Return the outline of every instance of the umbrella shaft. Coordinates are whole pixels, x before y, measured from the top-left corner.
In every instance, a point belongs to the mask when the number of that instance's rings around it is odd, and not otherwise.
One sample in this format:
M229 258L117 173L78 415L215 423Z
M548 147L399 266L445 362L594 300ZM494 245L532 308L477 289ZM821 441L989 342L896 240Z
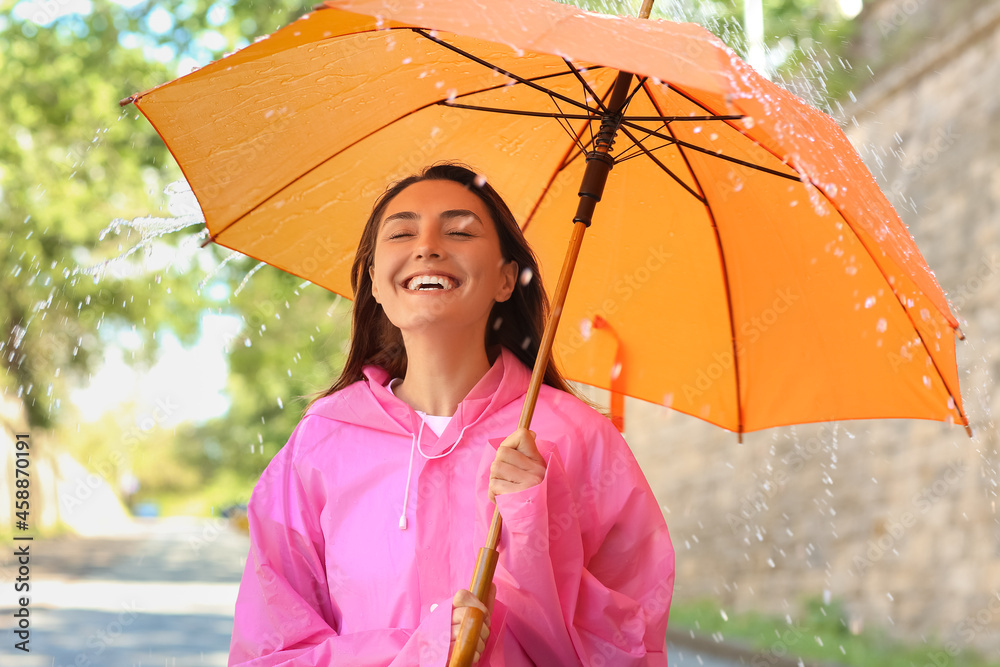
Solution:
M573 232L556 287L549 315L539 347L519 423L519 428L528 429L551 355L551 349L585 232L591 222L596 203L600 200L614 160L609 153L621 121L632 77L631 73L619 71L592 151L588 153L586 169L579 192L580 200L574 224ZM470 590L482 601L486 601L491 585L498 557L497 547L502 529L502 520L499 510L495 509L485 546L480 550ZM467 614L462 622L449 663L451 667L467 666L471 663L483 621L482 614Z
M621 122L633 74L620 71L617 77L598 132L594 140L594 149L587 154L587 164L580 188L578 208L573 220L590 227L597 202L601 200L606 182L614 161L610 153L617 132Z

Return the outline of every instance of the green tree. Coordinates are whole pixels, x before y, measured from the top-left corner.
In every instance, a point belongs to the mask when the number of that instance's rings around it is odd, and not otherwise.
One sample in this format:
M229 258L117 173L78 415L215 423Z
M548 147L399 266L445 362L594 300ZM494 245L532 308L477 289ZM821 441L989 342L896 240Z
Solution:
M116 103L123 91L150 86L169 75L166 66L146 60L140 50L119 47L120 30L111 17L98 13L60 19L47 28L11 15L0 23L0 124L8 129L0 138L0 228L7 240L0 249L3 269L0 279L0 341L7 391L22 397L32 426L51 427L67 374L87 368L100 349L100 332L115 325L147 324L141 331L151 338L157 323L165 323L187 338L196 330L197 320L183 317L159 297L169 287L185 305L198 301L187 281L173 281L166 274L155 288L149 277L127 281L114 277L116 271L137 272L136 262L123 262L109 272L81 273L80 268L96 265L119 254L120 238L98 243L99 234L114 218L138 216L154 210L164 181L162 168L170 158L156 136L131 114L122 114Z
M179 439L178 446L184 458L207 472L206 483L217 474L235 472L243 484L239 492L246 496L271 457L283 446L300 418L312 395L330 385L342 366L350 327L350 302L312 284L265 265L248 280L240 293L229 298L226 311L242 318L243 327L230 346L230 374L227 391L232 406L224 416L192 429L192 436ZM245 261L234 267L227 278L231 284L244 279L252 265Z
M20 3L0 18L0 123L8 130L0 136L0 229L4 234L0 280L0 384L6 394L22 398L32 428L54 428L73 417L66 405L68 388L82 385L121 331L131 331L141 339L135 358L139 367L153 361L164 333L170 330L188 344L198 336L200 315L215 305L200 288L206 262L186 260L175 248L197 232L191 229L171 234L170 211L164 212L163 187L181 175L153 129L131 106L120 110L118 100L172 79L182 62L205 62L295 18L305 10L298 2L251 6L198 1L170 4L146 2L126 7L107 0L96 0L88 13L58 16L62 2ZM260 287L268 287L268 298L295 301L296 280L287 277L270 279L264 270L252 278L242 298L225 305L226 312L252 320ZM132 455L140 449L121 445L134 428L125 424L98 440L87 457L105 464L100 472L110 478L133 464ZM237 285L253 265L246 260L232 263L212 280ZM253 403L265 375L247 370L246 396L233 398L236 406ZM164 216L159 233L141 233L143 225L110 223L152 215ZM252 353L281 357L279 348L288 341L264 336ZM266 392L270 396L291 396L300 391L297 378ZM213 264L229 253L213 246L200 251ZM79 437L72 423L64 425L65 443ZM165 245L173 262L157 262ZM262 407L253 418L258 423L269 416ZM181 428L176 435L192 434L191 428ZM168 11L169 22L154 19ZM334 297L323 292L321 298L331 303ZM167 441L157 434L158 447Z

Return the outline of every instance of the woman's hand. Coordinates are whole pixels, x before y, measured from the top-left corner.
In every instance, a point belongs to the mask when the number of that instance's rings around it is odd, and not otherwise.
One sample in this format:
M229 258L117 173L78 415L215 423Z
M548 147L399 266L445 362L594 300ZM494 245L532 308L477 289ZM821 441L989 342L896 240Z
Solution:
M540 483L544 477L546 465L535 444L535 433L526 429L518 429L501 443L490 469L489 498L492 503L496 496L530 488Z
M490 617L493 609L496 592L496 585L491 583L491 588L486 605L469 591L463 589L458 591L453 598L453 607L450 655L454 649L461 625L466 613L466 608L471 607L477 608L485 614L484 622L481 630L479 639L472 663L477 664L485 649L486 643L490 633Z

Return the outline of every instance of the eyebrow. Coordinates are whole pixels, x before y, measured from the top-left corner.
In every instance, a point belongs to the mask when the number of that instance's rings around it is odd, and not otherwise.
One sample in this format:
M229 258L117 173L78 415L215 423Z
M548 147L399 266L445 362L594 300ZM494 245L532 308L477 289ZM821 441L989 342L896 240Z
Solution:
M444 220L448 220L457 218L470 217L481 224L482 222L478 215L467 209L450 209L444 211L440 214L440 218ZM402 211L393 214L385 218L382 223L382 226L392 221L399 220L416 220L420 217L417 213L410 211Z

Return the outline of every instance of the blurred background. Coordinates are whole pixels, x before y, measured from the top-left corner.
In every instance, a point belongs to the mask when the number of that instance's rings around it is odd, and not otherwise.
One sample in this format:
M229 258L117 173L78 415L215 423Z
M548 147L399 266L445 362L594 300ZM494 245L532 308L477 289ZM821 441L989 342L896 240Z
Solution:
M184 74L294 20L312 6L296 2L237 3L226 0L27 0L0 4L0 346L0 538L32 535L31 653L13 649L16 566L6 545L0 557L0 663L16 665L225 665L237 585L246 559L245 505L259 474L288 437L311 393L327 387L341 365L349 330L349 302L312 285L214 245L204 248L199 208L158 136L132 106L120 111L117 100ZM737 437L661 406L628 402L626 436L662 505L677 551L677 579L670 631L673 664L1000 665L1000 528L996 513L1000 334L1000 128L989 125L1000 113L1000 0L657 0L653 16L702 23L768 76L835 116L909 227L959 317L966 340L958 345L963 395L976 437L948 424L884 420L783 428ZM28 531L17 530L13 485L17 435L30 434L31 509ZM639 2L578 2L579 7L610 13L637 14Z

